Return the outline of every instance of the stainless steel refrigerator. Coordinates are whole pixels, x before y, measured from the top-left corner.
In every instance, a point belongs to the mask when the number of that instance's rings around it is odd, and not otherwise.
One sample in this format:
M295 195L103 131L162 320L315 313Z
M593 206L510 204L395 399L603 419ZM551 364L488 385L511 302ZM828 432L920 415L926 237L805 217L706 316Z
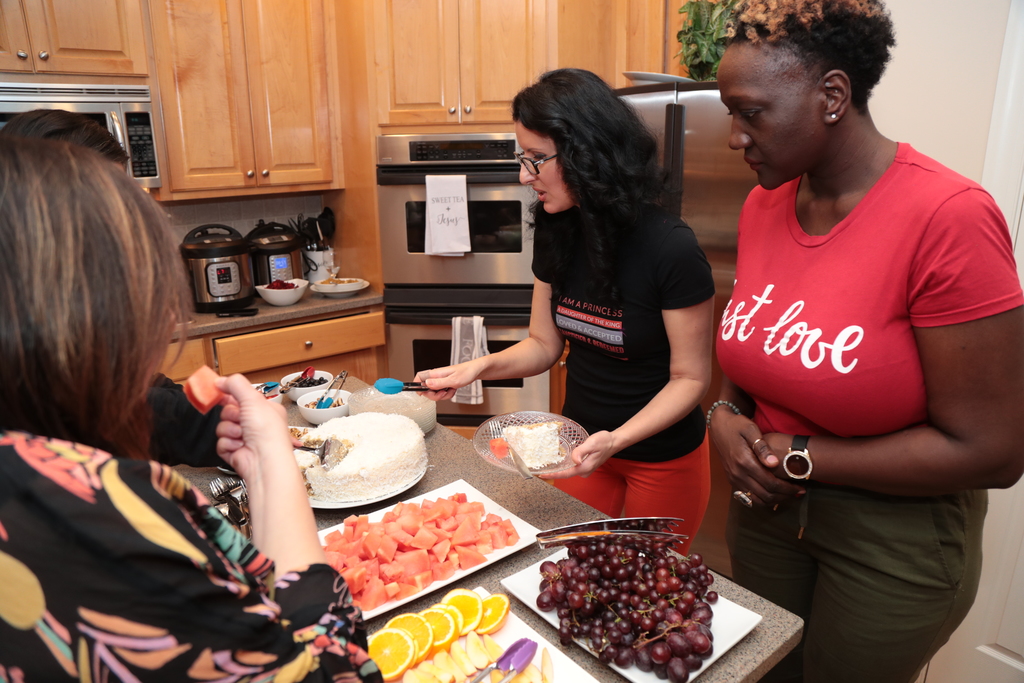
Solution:
M719 97L717 83L688 81L642 85L616 90L617 94L633 106L657 138L662 162L669 174L669 189L664 204L687 221L705 250L734 251L736 246L736 230L739 213L746 196L756 183L756 175L743 160L743 153L729 148L730 119Z

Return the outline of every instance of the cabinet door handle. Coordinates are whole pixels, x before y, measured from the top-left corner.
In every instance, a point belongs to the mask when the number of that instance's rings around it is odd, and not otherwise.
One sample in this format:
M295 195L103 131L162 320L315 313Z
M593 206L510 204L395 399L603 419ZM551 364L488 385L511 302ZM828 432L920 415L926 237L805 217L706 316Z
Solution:
M470 112L471 114L472 107L467 105L464 109L465 113L469 114Z
M264 169L261 171L261 175L264 177L268 177L269 175L269 171L268 169Z
M29 56L27 52L23 50L18 50L16 54L18 58L23 60L27 60Z
M254 170L251 170L251 169L247 171L246 176L246 177L251 178L253 178L255 174Z
M455 107L452 107L448 109L448 113L451 114L455 114L457 110Z
M305 346L308 350L308 348L312 348L313 344L313 342L311 341L307 341L305 342Z
M564 367L566 366L566 362L565 361L561 361L558 363L559 367Z
M50 56L48 52L44 50L45 51L40 51L38 55L41 60L48 60L49 56Z

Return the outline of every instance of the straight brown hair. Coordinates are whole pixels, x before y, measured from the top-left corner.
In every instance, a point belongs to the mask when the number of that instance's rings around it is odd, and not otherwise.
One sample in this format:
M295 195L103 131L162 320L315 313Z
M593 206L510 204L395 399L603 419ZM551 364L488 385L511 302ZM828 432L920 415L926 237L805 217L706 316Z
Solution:
M91 445L123 457L148 458L151 417L145 393L168 348L175 325L188 319L185 275L163 210L119 168L92 150L58 141L0 136L0 252L6 261L0 272L0 427Z

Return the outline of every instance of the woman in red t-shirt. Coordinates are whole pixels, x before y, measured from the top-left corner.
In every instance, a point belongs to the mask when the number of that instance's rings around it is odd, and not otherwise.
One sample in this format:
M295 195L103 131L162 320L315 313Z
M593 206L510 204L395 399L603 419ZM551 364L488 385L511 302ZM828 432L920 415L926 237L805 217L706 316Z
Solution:
M880 0L748 0L737 7L719 74L720 93L733 118L730 146L741 151L759 179L740 216L736 284L718 332L717 351L724 374L722 391L707 417L735 494L727 530L735 580L808 620L802 645L765 680L910 682L968 613L977 589L987 488L1011 487L1022 474L1024 375L1024 303L1005 221L991 197L977 185L901 143L885 138L875 127L866 104L895 44L892 23Z

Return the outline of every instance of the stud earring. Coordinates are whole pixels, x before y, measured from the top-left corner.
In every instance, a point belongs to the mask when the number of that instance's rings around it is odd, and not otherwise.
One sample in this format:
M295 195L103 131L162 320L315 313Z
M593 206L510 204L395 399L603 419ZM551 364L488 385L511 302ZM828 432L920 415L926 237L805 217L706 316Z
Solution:
M831 119L835 119L837 118L837 114L836 113L832 113L830 116Z

